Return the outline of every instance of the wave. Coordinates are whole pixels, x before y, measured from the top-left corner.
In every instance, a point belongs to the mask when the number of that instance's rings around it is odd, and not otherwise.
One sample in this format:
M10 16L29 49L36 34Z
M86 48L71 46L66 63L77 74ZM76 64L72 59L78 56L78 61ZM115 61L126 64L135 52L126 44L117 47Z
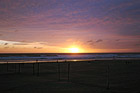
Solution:
M12 56L14 55L5 56L1 56L0 59L1 60L36 60L34 59L43 60L59 60L74 59L89 59L104 58L140 58L140 54L112 54L114 53L110 54L112 53L106 54L107 53L101 54L103 53L99 54L90 54L86 53L88 54L57 54L53 55L49 56L51 55L46 55L42 54L38 55L39 56L33 55L31 56L27 54L23 55L16 55Z

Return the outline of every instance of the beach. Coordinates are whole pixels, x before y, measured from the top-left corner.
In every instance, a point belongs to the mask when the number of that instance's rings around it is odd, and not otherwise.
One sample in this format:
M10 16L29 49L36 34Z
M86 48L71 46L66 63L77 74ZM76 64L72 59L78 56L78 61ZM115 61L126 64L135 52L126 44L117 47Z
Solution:
M140 19L140 0L0 0L0 93L140 93Z
M45 92L52 93L63 93L65 92L70 93L74 92L75 93L140 93L140 69L140 65L139 60L93 60L95 61L69 62L59 62L35 63L24 63L18 64L20 63L15 63L1 64L0 67L0 92L3 93L31 93L29 92L38 93L47 93Z

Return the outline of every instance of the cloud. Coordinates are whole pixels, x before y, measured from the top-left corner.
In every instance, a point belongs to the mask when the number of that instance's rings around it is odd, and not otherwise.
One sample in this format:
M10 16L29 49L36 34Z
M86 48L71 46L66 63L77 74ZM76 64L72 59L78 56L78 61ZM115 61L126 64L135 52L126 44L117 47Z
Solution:
M54 44L56 45L61 43L65 43L65 40L73 38L76 39L76 38L81 39L86 39L87 43L90 45L96 45L97 43L102 44L103 40L106 38L112 40L120 41L120 40L116 38L114 39L115 36L117 36L122 40L120 37L127 39L128 37L132 37L136 38L140 37L139 16L139 1L137 0L102 0L47 0L19 0L21 1L15 0L1 0L0 7L0 38L4 40L10 40L17 41L17 43L12 44L15 45L30 45L34 43L35 42L39 42L41 43L37 45L43 46L47 46L49 44ZM99 36L103 38L98 40L97 40ZM22 40L26 41L27 42L22 42Z
M103 42L103 40L101 39L99 39L95 41L91 40L87 41L88 44L92 46L94 46L98 43Z
M120 41L122 39L117 39L114 41Z
M44 47L33 47L36 49L42 49Z
M8 45L8 43L4 43L4 45Z
M135 24L131 25L126 25L125 27L125 25L117 29L120 31L117 31L118 34L124 36L138 36L139 38L140 34L140 30L139 32L140 26L138 24Z
M94 41L90 40L86 42L91 43Z
M12 45L28 45L28 43L15 43Z
M11 48L9 47L3 47L7 49L7 48Z
M15 30L14 32L19 32L19 30Z
M92 40L87 41L88 44L93 46L94 44L95 46L95 42Z
M103 40L102 39L98 39L96 42L96 43L103 42Z
M41 42L38 44L44 45L48 45L48 43L46 42Z
M140 43L136 44L133 46L140 47Z

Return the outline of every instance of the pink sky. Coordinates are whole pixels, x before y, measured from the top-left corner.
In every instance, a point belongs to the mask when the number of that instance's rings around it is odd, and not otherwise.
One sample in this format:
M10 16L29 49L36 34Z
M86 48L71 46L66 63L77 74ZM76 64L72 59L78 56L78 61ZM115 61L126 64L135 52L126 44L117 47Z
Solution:
M140 52L140 30L139 32L140 26L140 11L139 13L140 8L139 6L140 2L137 0L106 0L29 0L20 0L22 1L14 0L2 0L0 3L0 53L19 53L24 52L28 53L33 52L38 53L36 52L43 53L41 52L50 53L54 53L58 52L61 53L66 52L70 52L68 48L74 47L78 47L80 50L80 52L88 52L92 53L99 52Z

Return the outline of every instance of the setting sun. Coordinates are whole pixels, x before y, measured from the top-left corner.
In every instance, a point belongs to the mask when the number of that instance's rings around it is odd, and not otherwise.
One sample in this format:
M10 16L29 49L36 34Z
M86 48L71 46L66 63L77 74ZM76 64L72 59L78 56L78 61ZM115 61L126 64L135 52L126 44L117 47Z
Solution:
M69 48L70 52L73 53L79 53L79 48Z

